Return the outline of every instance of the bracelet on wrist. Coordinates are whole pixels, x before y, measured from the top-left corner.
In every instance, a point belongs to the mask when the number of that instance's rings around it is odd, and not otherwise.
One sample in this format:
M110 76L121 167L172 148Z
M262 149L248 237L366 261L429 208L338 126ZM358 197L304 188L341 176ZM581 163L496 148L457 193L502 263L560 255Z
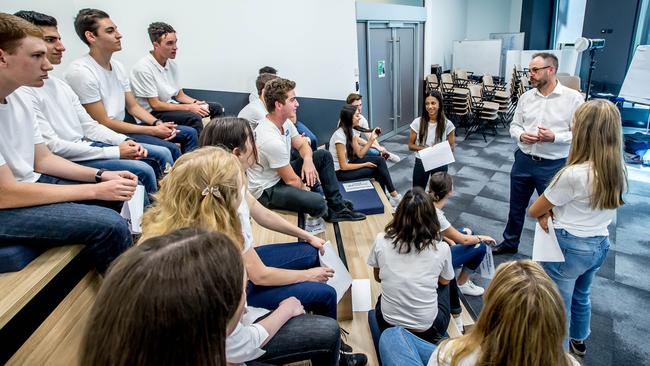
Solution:
M156 126L163 123L164 122L160 119L156 119L155 121L154 119L153 125Z
M98 169L94 176L95 180L96 183L100 183L102 180L101 175L107 170L102 168L100 169Z

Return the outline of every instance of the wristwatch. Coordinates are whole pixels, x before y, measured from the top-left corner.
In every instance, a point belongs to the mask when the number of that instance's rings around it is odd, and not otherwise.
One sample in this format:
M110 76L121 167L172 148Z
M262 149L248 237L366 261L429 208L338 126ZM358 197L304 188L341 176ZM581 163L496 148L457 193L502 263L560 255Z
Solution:
M95 179L96 183L100 183L102 180L101 175L107 170L102 168L103 169L98 169L96 173L95 174Z

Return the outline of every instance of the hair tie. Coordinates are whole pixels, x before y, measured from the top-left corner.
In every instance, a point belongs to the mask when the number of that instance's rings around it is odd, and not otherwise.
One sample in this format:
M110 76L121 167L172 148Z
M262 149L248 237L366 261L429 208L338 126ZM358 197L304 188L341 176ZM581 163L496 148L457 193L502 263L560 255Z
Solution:
M206 196L210 194L218 198L223 198L218 186L206 186L206 188L204 188L202 192L202 196Z

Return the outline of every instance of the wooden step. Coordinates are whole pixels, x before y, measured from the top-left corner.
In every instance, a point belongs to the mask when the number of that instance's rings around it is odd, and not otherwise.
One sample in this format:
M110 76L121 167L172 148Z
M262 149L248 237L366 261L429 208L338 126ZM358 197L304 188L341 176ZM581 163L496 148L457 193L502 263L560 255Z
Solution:
M70 245L66 246L55 247L46 251L21 270L17 272L7 273L0 275L0 328L2 328L62 270L79 254L84 245Z
M251 219L251 222L254 240L256 245L272 244L277 243L285 243L296 242L298 238L266 229L254 221L256 220ZM298 213L284 210L272 210L293 225L298 225Z

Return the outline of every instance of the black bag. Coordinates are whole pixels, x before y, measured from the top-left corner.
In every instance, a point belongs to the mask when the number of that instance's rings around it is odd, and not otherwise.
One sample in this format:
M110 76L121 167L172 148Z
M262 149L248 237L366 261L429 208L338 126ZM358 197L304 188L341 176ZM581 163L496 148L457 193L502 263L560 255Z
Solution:
M650 149L650 134L646 134L639 132L632 134L628 134L624 135L624 148L626 152L633 154L638 154L637 152L641 150L646 150Z

